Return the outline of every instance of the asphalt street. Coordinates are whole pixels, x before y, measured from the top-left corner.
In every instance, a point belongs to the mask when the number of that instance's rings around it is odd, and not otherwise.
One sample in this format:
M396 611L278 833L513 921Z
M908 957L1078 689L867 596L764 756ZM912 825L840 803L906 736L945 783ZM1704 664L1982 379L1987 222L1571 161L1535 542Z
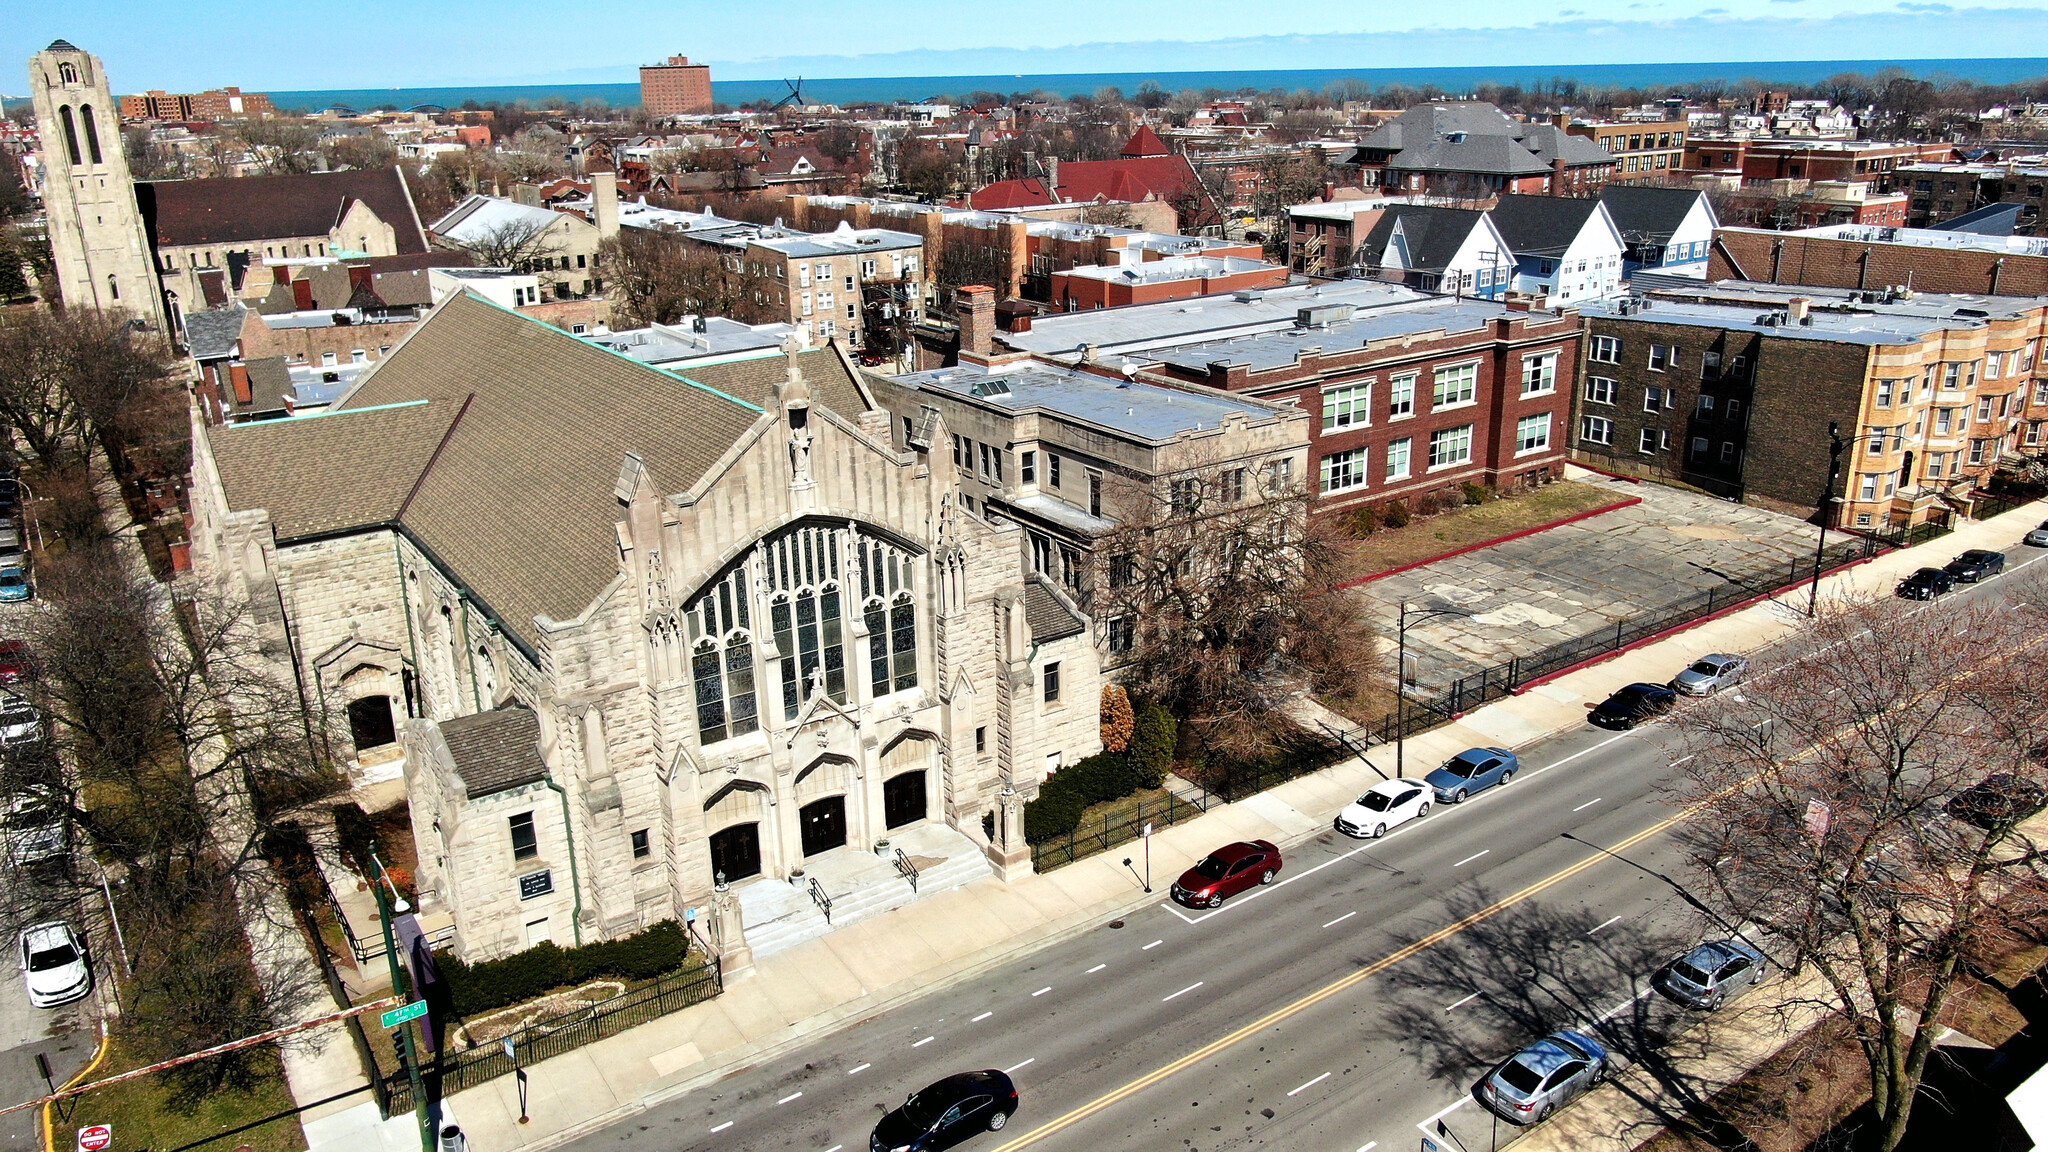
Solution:
M1647 975L1699 939L1729 934L1704 920L1660 874L1683 878L1679 850L1666 831L1679 815L1668 792L1683 745L1669 729L1656 724L1625 734L1579 728L1519 750L1523 771L1510 783L1401 827L1380 841L1354 841L1331 830L1286 850L1286 867L1274 885L1242 894L1217 911L1188 911L1162 899L1172 876L1154 876L1161 902L978 978L942 989L644 1112L571 1145L580 1152L604 1152L623 1145L681 1150L865 1150L875 1120L909 1093L951 1072L998 1067L1017 1079L1021 1107L1004 1132L979 1134L962 1146L978 1150L1091 1149L1193 1152L1259 1147L1345 1152L1413 1148L1442 1121L1452 1138L1437 1143L1471 1152L1507 1143L1515 1133L1472 1101L1468 1090L1484 1068L1551 1028L1589 1028L1627 1058L1652 1060L1688 1018L1648 991ZM2044 579L2039 550L2015 550L2008 574L1949 599L2036 599ZM1759 657L1756 674L1798 657L1788 649Z

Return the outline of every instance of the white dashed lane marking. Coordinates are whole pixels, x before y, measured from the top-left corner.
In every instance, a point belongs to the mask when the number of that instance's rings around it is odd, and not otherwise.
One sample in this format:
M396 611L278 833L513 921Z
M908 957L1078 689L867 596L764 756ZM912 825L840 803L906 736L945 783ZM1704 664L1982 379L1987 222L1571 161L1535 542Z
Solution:
M1203 982L1198 982L1162 998L1162 1002L1169 1001L1179 996L1203 986Z

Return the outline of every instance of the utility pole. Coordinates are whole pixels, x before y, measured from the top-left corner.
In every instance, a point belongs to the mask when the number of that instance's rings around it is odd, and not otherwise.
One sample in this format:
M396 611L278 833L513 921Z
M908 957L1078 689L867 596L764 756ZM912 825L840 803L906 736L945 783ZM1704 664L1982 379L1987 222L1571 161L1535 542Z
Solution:
M1809 618L1816 616L1819 582L1822 571L1827 530L1836 505L1835 487L1840 473L1841 458L1847 443L1839 433L1839 423L1831 421L1828 426L1830 441L1830 460L1827 480L1820 504L1820 529L1814 563L1807 614Z

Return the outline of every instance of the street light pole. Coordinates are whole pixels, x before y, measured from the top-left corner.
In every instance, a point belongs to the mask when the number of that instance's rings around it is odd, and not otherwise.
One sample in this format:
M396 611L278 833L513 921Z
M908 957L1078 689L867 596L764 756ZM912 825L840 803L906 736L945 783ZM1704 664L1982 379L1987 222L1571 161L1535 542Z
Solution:
M1828 477L1819 509L1820 529L1813 570L1807 614L1809 618L1816 615L1819 583L1823 566L1826 533L1836 505L1835 489L1840 470L1842 454L1847 443L1839 433L1839 423L1830 421L1828 431L1831 441Z
M1440 616L1456 616L1471 617L1471 613L1455 609L1436 609L1412 613L1404 599L1401 604L1397 634L1397 697L1396 734L1397 778L1405 777L1405 754L1406 656L1405 633L1411 618L1419 620Z
M397 1039L402 1064L408 1073L422 1145L423 1152L438 1152L437 1140L429 1117L424 1087L417 1060L418 1055L412 1023L401 1023ZM383 890L373 882L370 886L377 903L390 973L393 995L402 995L401 979L392 924L392 907L386 900ZM400 897L400 908L410 911Z

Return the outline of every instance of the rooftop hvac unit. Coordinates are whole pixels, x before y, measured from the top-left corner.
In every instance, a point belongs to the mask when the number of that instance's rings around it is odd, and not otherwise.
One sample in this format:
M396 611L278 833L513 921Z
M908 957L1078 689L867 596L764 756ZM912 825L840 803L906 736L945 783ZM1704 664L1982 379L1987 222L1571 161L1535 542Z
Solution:
M1347 321L1353 317L1353 307L1348 304L1330 304L1298 309L1296 324L1301 327L1326 327L1332 324Z

